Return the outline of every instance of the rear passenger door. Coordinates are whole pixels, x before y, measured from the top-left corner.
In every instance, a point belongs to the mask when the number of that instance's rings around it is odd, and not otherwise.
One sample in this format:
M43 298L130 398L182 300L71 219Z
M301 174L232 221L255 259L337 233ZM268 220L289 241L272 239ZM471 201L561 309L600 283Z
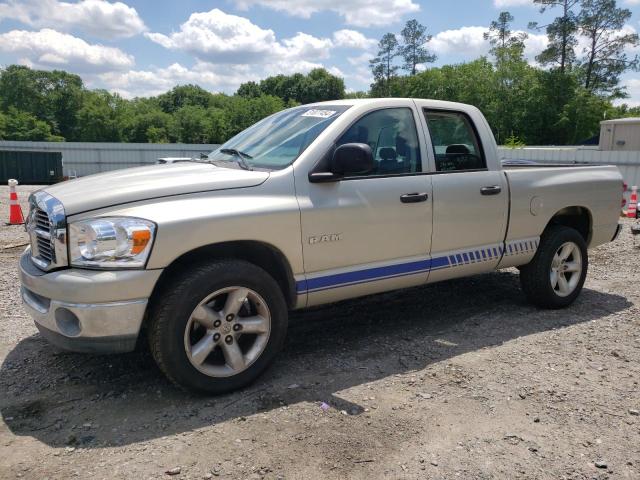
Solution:
M492 165L494 170L488 168L486 155L477 129L471 118L463 111L431 109L423 109L424 123L433 155L431 165L433 171L433 228L431 253L434 265L441 265L441 269L433 269L429 277L430 282L492 270L496 268L499 261L507 223L509 193L506 179L496 165Z

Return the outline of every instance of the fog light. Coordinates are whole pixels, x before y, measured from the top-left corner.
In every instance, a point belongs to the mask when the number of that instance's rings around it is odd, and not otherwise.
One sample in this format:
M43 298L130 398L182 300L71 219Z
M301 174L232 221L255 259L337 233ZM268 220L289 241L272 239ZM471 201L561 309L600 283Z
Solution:
M65 308L57 308L55 314L56 324L60 332L65 335L70 337L74 337L79 335L81 331L81 327L80 322L77 316L71 311Z

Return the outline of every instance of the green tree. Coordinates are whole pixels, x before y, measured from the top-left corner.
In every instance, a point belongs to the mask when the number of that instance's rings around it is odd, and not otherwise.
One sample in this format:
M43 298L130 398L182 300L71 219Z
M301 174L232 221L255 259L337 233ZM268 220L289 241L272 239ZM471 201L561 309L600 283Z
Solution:
M394 33L386 33L378 43L378 51L377 56L370 61L370 66L374 79L374 85L371 90L384 91L387 97L390 93L391 85L391 80L395 77L399 67L393 63L398 54L398 42Z
M413 18L407 22L401 32L402 40L402 44L399 48L399 54L403 57L404 61L403 69L409 72L410 75L415 75L417 72L417 65L436 62L437 56L429 52L425 46L433 37L426 33L426 27Z
M154 109L150 108L136 113L132 112L128 112L123 135L123 140L128 142L141 143L147 143L151 142L158 143L163 143L166 141L177 141L176 137L172 136L173 132L173 117L158 108Z
M186 105L177 110L173 117L173 137L180 143L208 143L210 127L210 121L206 109L198 105Z
M225 110L218 108L210 108L207 112L209 129L208 134L208 143L224 143L230 136L229 132L230 132L229 120Z
M303 104L323 101L336 100L344 98L345 92L345 85L343 79L331 74L326 70L322 68L317 68L310 71L303 82L302 87L302 93L296 100Z
M499 55L500 49L507 49L514 46L524 48L524 41L528 38L527 34L523 32L516 34L513 33L511 29L511 23L514 19L513 15L508 11L504 11L499 14L497 19L492 21L488 31L484 33L484 38L489 41L492 46L492 53L498 57Z
M165 113L173 113L185 106L197 106L207 109L211 104L212 98L212 94L199 86L190 84L173 87L170 91L158 96L157 100L160 107Z
M494 125L496 138L499 143L509 135L514 134L518 127L518 116L522 113L517 104L523 101L522 95L526 95L525 87L530 79L530 68L523 57L525 47L524 42L528 36L524 33L514 34L511 29L511 23L515 18L507 11L500 13L498 19L491 22L489 31L484 34L484 38L488 40L492 46L491 53L495 56L496 74L496 89L498 101L496 107L496 121Z
M1 112L0 113L0 140L5 140L6 138L6 133L7 119L6 115Z
M548 9L558 7L562 9L562 14L554 19L551 23L545 26L541 26L536 22L529 23L529 27L538 30L545 28L549 42L547 46L535 59L543 65L556 65L562 74L571 69L576 60L575 49L577 42L578 20L574 10L580 0L534 0L534 3L540 5L540 13L544 13Z
M19 111L13 106L7 110L5 132L6 140L27 141L63 141L64 138L52 134L50 125L46 122L39 120L34 116L28 112Z
M264 95L254 98L246 98L238 96L230 97L228 103L225 108L225 113L228 123L228 129L227 133L229 137L234 135L247 128L263 118L283 109L285 105L284 101L280 98L268 95Z
M254 82L248 82L240 85L236 95L248 98L256 98L262 95L267 95L283 99L285 103L310 103L322 101L341 99L345 97L345 89L344 80L330 73L326 69L317 68L312 70L306 75L298 73L291 75L278 75L265 78L258 85Z
M23 112L28 113L42 121L48 123L53 134L63 136L70 140L74 138L77 122L76 114L81 105L83 86L81 78L77 75L57 70L51 71L33 70L25 66L11 65L0 71L0 90L2 94L0 101L0 109L6 111L11 107Z
M583 71L583 84L586 90L597 93L611 94L616 97L623 97L624 93L618 86L621 74L630 69L637 69L639 64L638 54L630 58L625 52L626 48L639 46L639 35L635 33L622 34L620 30L631 17L631 10L618 8L615 0L582 0L582 9L578 17L579 33L586 38L588 45L585 49L581 67Z
M35 72L26 66L14 65L10 65L0 72L0 89L1 95L0 102L0 109L5 112L12 107L23 112L27 112L40 118L45 118L48 116L47 105L47 100L44 93L38 84L36 77Z
M80 141L95 142L118 142L123 140L123 125L126 121L125 112L125 107L126 103L119 95L110 93L105 90L95 90L91 91L85 91L83 95L81 108L77 112L78 128L74 138Z
M241 84L236 93L237 95L245 97L252 98L260 96L263 92L259 84L254 81L251 81Z

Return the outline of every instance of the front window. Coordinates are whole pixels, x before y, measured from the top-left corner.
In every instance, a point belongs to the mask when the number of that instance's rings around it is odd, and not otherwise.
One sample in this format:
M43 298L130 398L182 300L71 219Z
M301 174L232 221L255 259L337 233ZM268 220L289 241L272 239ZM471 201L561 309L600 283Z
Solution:
M365 143L371 147L374 159L374 169L366 175L372 176L377 175L408 174L421 171L421 161L418 137L412 109L404 107L399 108L385 108L368 113L350 127L337 143L338 146L348 143Z
M275 170L284 168L291 164L318 136L329 125L345 111L350 107L347 105L323 105L319 106L304 106L288 109L270 116L264 119L235 136L210 154L208 158L213 162L236 162L244 168L261 168Z

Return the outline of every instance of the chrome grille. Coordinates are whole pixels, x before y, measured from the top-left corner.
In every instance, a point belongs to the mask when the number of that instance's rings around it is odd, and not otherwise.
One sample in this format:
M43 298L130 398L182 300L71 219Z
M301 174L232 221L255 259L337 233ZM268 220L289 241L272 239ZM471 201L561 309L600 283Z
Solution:
M38 228L48 232L51 226L50 223L49 218L46 212L38 208L37 207L34 213L35 226Z
M39 256L44 260L50 263L54 258L53 253L53 249L49 238L44 238L36 233L37 251Z
M34 263L40 268L47 271L59 267L66 266L67 259L66 248L66 227L64 211L60 202L45 192L36 192L30 198L30 210L26 227L31 239L31 257Z

